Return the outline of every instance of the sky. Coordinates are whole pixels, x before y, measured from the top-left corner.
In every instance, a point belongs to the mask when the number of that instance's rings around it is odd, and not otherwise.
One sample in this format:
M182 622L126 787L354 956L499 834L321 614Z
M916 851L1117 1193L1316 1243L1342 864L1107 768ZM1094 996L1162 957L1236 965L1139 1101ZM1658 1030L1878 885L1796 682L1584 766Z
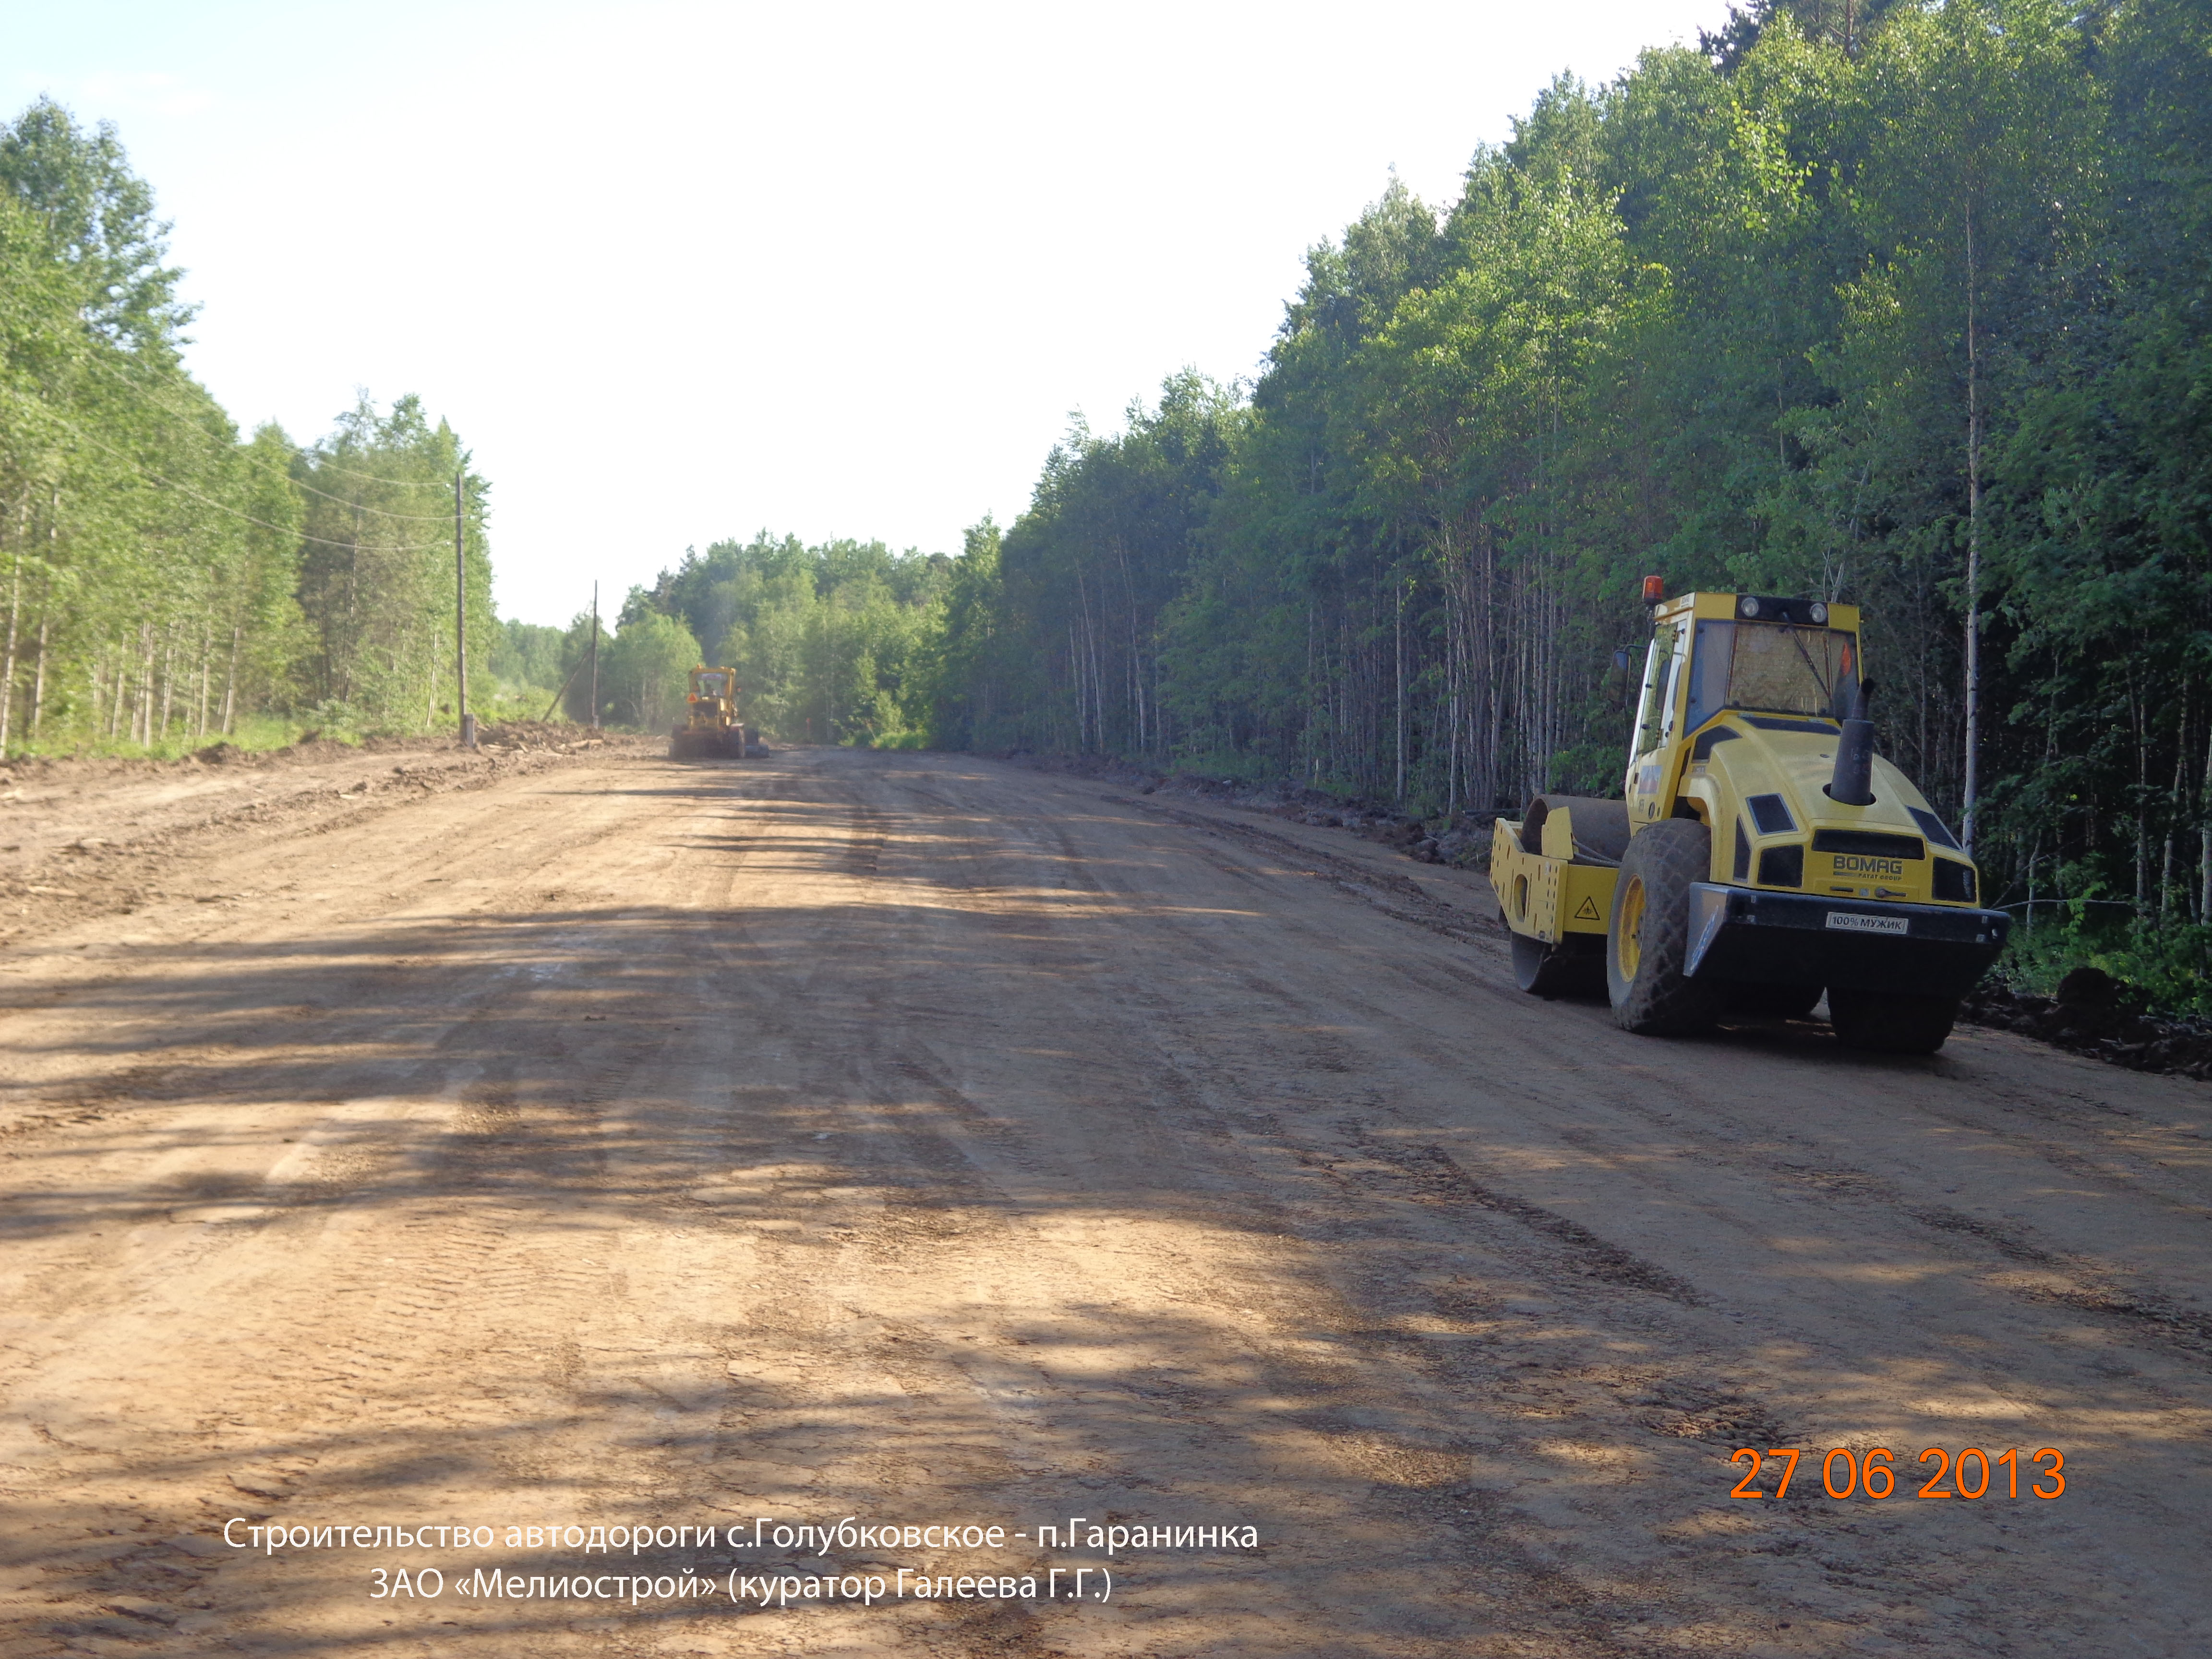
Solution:
M1448 204L1476 147L1501 142L1553 76L1610 80L1644 47L1691 40L1723 20L1727 0L1473 0L1359 9L1304 3L742 4L265 0L0 0L0 99L12 112L49 93L88 122L110 119L158 198L197 317L187 363L245 428L270 418L311 442L363 391L380 405L411 391L459 431L490 487L496 605L504 617L565 624L599 584L607 605L695 546L760 531L957 552L964 526L1019 516L1043 460L1078 412L1103 432L1186 365L1226 381L1255 377L1310 246L1335 234L1396 176L1426 202Z

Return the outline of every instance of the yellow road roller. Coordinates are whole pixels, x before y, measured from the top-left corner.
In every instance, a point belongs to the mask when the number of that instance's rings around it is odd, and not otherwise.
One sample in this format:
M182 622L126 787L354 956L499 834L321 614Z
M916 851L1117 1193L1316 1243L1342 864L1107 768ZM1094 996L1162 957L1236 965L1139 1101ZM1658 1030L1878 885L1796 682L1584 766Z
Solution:
M1521 989L1542 997L1605 991L1619 1024L1639 1035L1685 1035L1709 1029L1730 1012L1803 1018L1825 994L1834 1033L1854 1048L1932 1054L1948 1037L1960 1002L2002 951L2010 922L2003 912L1981 908L1977 867L1910 779L1875 752L1857 607L1816 599L1699 591L1668 599L1651 578L1644 587L1653 621L1620 800L1538 794L1518 821L1496 821L1490 868Z

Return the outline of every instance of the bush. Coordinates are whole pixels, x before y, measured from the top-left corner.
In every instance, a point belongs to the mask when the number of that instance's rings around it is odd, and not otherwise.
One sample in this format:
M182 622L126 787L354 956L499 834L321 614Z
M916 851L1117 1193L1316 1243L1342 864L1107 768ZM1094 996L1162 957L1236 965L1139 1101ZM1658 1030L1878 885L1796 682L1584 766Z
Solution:
M2014 990L2048 997L2069 972L2085 966L2099 969L2135 990L2137 1000L2149 1011L2179 1018L2212 1018L2212 926L2136 916L2130 906L2110 901L2073 899L2058 905L2035 907L2033 925L2017 924L1998 968L1999 975Z

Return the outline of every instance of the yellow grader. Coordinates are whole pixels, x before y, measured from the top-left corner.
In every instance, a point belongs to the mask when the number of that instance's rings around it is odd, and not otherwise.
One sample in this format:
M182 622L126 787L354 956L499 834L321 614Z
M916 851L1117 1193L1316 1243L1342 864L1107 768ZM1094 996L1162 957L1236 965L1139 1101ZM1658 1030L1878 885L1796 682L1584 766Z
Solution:
M708 668L702 665L690 672L684 722L673 728L670 750L671 759L744 758L761 747L738 719L735 672L728 667Z
M1668 599L1656 577L1644 589L1654 620L1621 800L1539 794L1520 820L1495 823L1490 868L1522 990L1547 998L1604 988L1620 1025L1642 1035L1681 1035L1708 1029L1730 1012L1803 1018L1825 994L1836 1036L1854 1048L1932 1054L1949 1036L1960 1001L2003 948L2009 918L1980 907L1977 867L1911 781L1874 752L1856 607L1810 599L1699 592Z

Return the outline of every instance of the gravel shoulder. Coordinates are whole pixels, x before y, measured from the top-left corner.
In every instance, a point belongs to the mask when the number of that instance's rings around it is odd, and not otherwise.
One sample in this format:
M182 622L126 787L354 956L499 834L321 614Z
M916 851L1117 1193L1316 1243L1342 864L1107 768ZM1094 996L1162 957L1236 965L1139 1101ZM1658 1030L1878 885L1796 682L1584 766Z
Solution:
M1599 1006L1518 994L1481 878L1281 817L962 757L798 749L743 764L672 765L646 748L327 757L246 778L181 774L10 784L0 990L0 1653L1236 1655L2190 1655L2212 1650L2203 1577L2212 1407L2212 1091L1972 1027L1928 1060L1850 1054L1815 1023L1747 1024L1695 1042L1631 1038ZM374 1570L621 1574L1115 1574L1112 1600L815 1601L793 1607L372 1595ZM507 1528L814 1522L1001 1525L1000 1546L659 1547L641 1559L505 1541ZM2063 1449L2065 1494L1924 1500L1922 1449ZM246 1525L490 1527L490 1547L229 1549L222 1531ZM1104 1528L1253 1527L1255 1547L1069 1548L1039 1534L1078 1516ZM1817 1466L1828 1448L1897 1452L1897 1496L1830 1499ZM1731 1499L1742 1446L1805 1451L1786 1498Z

